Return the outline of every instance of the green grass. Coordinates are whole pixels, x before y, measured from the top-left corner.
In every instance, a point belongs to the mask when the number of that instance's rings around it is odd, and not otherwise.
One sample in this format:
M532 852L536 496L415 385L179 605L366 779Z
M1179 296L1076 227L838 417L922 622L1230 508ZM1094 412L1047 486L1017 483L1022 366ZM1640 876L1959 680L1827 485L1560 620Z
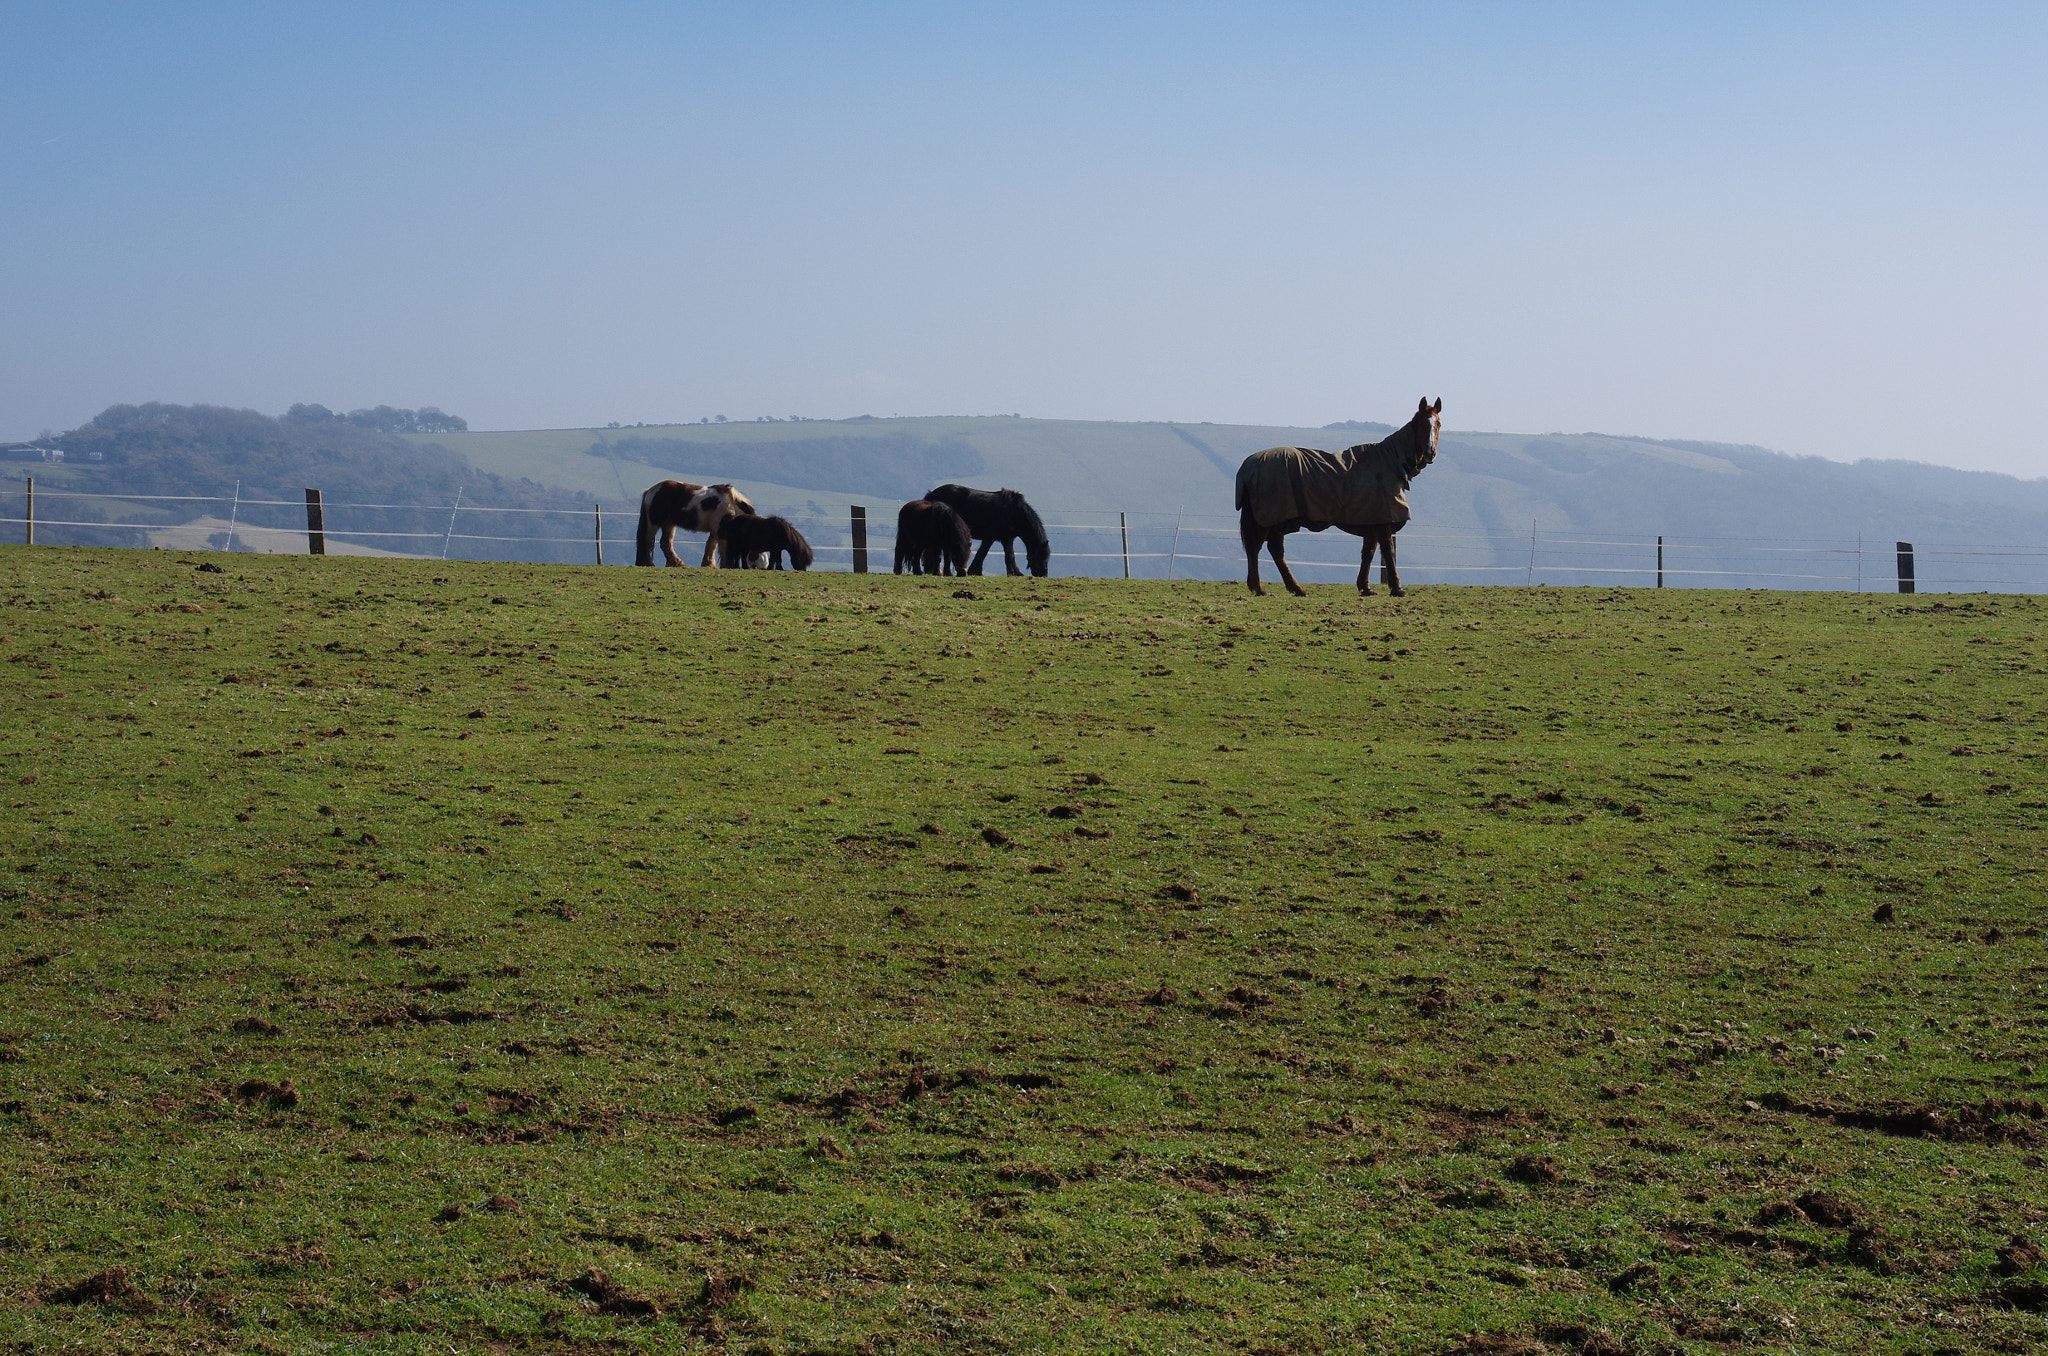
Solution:
M1237 585L771 575L10 548L0 550L0 791L0 1343L28 1350L1267 1351L2026 1351L2048 1337L2037 1262L2000 1277L1998 1247L2043 1234L2041 1055L2044 609L2032 598L1468 589L1252 600ZM661 1315L603 1311L572 1284L595 1268ZM1817 1191L1847 1204L1858 1227L1831 1226Z

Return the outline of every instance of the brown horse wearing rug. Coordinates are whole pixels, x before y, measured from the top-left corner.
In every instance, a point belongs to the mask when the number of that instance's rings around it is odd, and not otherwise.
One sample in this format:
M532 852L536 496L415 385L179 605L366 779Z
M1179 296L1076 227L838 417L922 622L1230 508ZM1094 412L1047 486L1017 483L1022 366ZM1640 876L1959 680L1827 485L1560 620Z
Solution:
M1311 448L1277 447L1251 454L1237 471L1235 503L1240 512L1240 533L1248 559L1247 585L1255 595L1265 595L1258 573L1258 550L1265 545L1291 594L1306 595L1285 561L1283 539L1297 530L1323 531L1333 526L1364 539L1357 587L1362 595L1370 595L1369 573L1376 547L1383 558L1383 580L1392 596L1404 596L1395 564L1394 536L1410 517L1405 491L1415 475L1435 460L1442 404L1424 399L1408 424L1378 443L1356 445L1334 454Z
M673 536L678 529L707 534L702 566L710 566L720 543L718 529L723 519L733 513L753 513L754 505L729 484L708 487L666 480L649 488L643 495L638 522L635 565L653 567L657 533L660 547L669 567L681 567L684 563L673 548Z

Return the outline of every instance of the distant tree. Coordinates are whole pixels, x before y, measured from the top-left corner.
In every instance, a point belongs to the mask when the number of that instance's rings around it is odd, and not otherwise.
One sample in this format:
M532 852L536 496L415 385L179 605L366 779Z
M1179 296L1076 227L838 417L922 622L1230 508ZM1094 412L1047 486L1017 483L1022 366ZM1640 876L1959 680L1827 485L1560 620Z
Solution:
M445 413L436 407L425 406L416 411L413 431L424 433L465 432L469 428L466 419Z
M284 422L295 424L312 424L329 423L337 421L341 418L322 404L293 404L283 417Z

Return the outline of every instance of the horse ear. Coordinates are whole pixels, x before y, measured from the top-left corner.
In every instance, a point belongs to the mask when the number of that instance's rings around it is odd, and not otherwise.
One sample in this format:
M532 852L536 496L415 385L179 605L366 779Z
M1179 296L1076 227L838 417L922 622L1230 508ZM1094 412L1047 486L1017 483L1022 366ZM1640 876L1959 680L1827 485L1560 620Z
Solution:
M1440 414L1442 409L1442 401L1439 397L1435 402L1431 412L1434 414Z

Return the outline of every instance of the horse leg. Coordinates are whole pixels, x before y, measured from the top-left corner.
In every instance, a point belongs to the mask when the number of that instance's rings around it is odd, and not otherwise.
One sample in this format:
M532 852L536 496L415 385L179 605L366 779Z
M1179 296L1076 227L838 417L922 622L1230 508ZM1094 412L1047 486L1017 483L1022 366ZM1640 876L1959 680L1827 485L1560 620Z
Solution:
M1014 538L1005 537L1002 543L1005 554L1006 568L1006 573L1011 576L1020 576L1025 573L1017 565L1014 552Z
M1284 532L1275 531L1268 538L1268 551L1289 592L1297 596L1306 596L1306 591L1297 581L1287 563L1284 554Z
M673 546L674 537L677 529L674 524L665 524L660 530L659 544L667 565L671 567L682 567L685 563L676 553Z
M1391 527L1379 528L1381 553L1383 563L1382 582L1387 585L1390 596L1397 597L1405 597L1405 592L1400 583L1396 564L1394 532Z
M1370 587L1370 571L1377 543L1377 539L1373 529L1369 527L1361 533L1362 541L1361 567L1356 581L1361 596L1373 596L1373 591Z
M994 544L994 538L984 538L966 573L975 576L981 576L984 571L985 560Z
M713 563L714 554L718 554L719 540L719 528L722 523L722 519L710 523L709 534L706 540L702 566L707 567Z
M1259 576L1258 555L1264 544L1265 532L1257 523L1250 511L1246 509L1240 512L1240 538L1247 557L1247 587L1256 596L1266 596Z

